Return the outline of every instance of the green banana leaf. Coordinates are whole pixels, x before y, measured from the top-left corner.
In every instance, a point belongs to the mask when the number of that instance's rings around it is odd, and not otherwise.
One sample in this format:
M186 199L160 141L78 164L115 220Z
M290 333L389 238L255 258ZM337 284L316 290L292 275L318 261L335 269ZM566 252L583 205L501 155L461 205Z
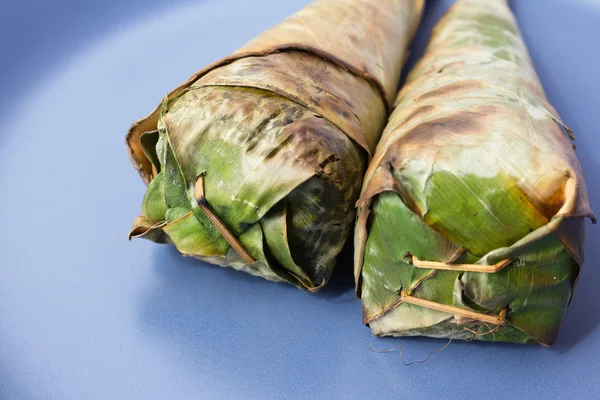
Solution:
M584 217L595 218L590 209L583 175L568 136L572 136L546 98L512 14L506 0L458 0L436 26L423 59L414 67L396 101L396 105L366 175L359 203L359 217L355 235L357 292L362 300L364 321L377 336L424 336L552 345L572 295L583 261Z
M365 153L335 126L307 109L276 94L255 89L220 87L204 87L188 91L165 106L159 125L157 177L151 182L144 199L142 214L151 226L166 222L161 228L183 254L209 258L212 262L237 268L274 280L288 280L308 288L327 279L332 270L335 257L343 245L352 223L352 201L358 197L361 177L365 167ZM198 206L192 183L204 173L206 199L227 226L257 261L249 266L244 263ZM298 267L293 259L303 260L304 269ZM314 243L319 243L320 251L314 251Z

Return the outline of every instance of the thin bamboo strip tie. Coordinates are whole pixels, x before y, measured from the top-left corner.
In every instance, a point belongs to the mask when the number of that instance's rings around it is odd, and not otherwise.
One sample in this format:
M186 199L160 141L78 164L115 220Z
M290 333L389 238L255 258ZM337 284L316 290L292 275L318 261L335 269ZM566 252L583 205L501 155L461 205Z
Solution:
M431 269L446 270L468 272L495 273L501 270L513 261L513 259L505 259L493 265L464 264L452 264L440 262L427 261L419 260L416 256L412 255L412 265L418 268Z
M506 313L506 309L501 310L498 316L494 316L476 312L460 308L439 303L410 296L406 294L403 289L401 292L401 298L403 302L431 309L480 321L496 325L502 325L505 321Z
M245 248L242 244L231 232L227 227L214 212L208 203L205 197L204 186L204 176L200 175L196 181L195 187L196 199L199 206L209 220L233 248L247 264L254 264L256 261Z

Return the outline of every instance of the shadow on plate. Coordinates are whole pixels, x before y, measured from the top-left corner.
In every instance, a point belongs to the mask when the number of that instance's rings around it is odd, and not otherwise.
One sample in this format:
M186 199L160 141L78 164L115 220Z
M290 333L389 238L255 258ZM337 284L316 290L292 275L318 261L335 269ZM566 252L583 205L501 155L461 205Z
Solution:
M352 236L350 236L347 241L345 246L337 259L336 265L329 280L325 287L312 295L338 302L345 302L358 301L358 299L354 294L354 286L353 256L354 250Z
M146 336L175 356L198 374L203 374L226 381L234 375L238 387L253 386L257 382L266 387L293 376L293 369L312 368L316 358L322 361L326 368L335 368L335 364L345 353L342 349L345 343L354 339L355 335L331 340L341 333L363 328L360 323L360 305L358 301L337 303L335 298L319 297L286 284L273 282L231 269L205 264L195 259L182 257L174 247L157 245L154 251L150 282L143 282L136 314L138 329ZM355 297L351 289L348 295ZM319 376L314 379L326 379Z

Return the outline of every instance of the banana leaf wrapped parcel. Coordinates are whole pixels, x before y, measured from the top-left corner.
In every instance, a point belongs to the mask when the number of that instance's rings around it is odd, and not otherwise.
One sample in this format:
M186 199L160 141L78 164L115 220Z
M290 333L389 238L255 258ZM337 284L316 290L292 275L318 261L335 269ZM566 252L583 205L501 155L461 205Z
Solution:
M409 74L366 174L359 202L359 214L355 237L355 277L363 308L363 320L375 335L411 336L415 335L550 345L554 342L577 280L583 260L584 224L586 216L596 222L589 205L584 177L569 137L571 133L548 102L506 0L458 0L435 27L424 56Z
M394 99L408 44L420 21L424 0L318 0L259 36L231 55L199 71L168 95L151 114L133 124L126 138L131 161L148 187L140 216L136 218L130 236L174 244L181 253L223 266L228 266L275 281L285 281L310 291L318 290L330 277L336 258L348 236L354 219L354 204L358 197L367 161L371 157Z

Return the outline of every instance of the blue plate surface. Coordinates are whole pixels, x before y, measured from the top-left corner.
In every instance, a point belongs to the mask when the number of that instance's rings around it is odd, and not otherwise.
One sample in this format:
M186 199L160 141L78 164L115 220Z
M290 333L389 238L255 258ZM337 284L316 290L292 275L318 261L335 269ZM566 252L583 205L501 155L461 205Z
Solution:
M173 249L141 240L130 243L125 239L145 189L128 161L123 140L129 123L149 112L163 95L201 67L225 55L306 3L302 0L206 1L89 0L8 0L0 13L0 290L0 399L161 399L182 398L231 399L311 398L478 399L527 399L548 398L597 399L600 386L600 227L588 225L586 264L557 342L552 349L500 344L452 342L443 352L435 353L427 363L404 367L398 351L376 353L402 344L405 361L422 360L446 342L422 338L377 340L361 322L360 302L354 297L349 259L339 265L332 282L316 295L182 257ZM577 136L577 151L586 174L593 209L600 213L600 132L600 0L513 0L512 4L549 99ZM423 52L431 27L452 1L430 0L412 52L411 63Z

